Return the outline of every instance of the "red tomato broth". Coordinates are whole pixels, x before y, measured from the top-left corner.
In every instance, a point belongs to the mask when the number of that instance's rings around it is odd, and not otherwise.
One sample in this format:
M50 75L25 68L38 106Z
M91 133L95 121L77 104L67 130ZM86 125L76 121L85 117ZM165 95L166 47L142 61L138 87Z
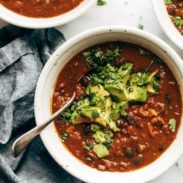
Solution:
M62 0L28 0L30 1L24 0L0 0L0 4L1 4L7 8L17 13L28 17L41 18L47 18L57 16L65 13L73 9L83 2L83 0L66 0L68 1Z
M180 17L183 21L183 1L181 0L173 0L172 3L166 5L167 11L170 16L170 19L171 17L173 23L174 23L176 27L183 36L183 25L181 26L176 25L175 21L174 20L175 17Z
M73 125L68 123L58 121L54 123L59 136L65 131L69 134L68 138L64 143L67 149L75 156L83 162L92 167L102 171L127 171L134 170L147 165L151 163L155 160L169 147L176 137L176 134L180 125L182 110L182 102L179 87L175 78L168 67L163 63L156 63L151 66L151 71L157 70L162 70L161 80L163 81L160 92L156 95L149 94L147 102L142 104L135 104L128 107L127 111L132 114L135 123L131 125L126 125L122 119L120 126L120 132L115 133L113 146L109 148L110 155L103 159L98 158L92 151L82 148L87 144L91 144L94 140L89 132L87 132L88 124ZM78 80L83 74L89 71L89 69L81 53L80 53L69 61L59 74L54 92L52 103L52 111L54 112L60 108L60 107L69 96L71 96ZM139 46L126 43L120 43L122 51L117 60L118 62L122 57L129 62L134 64L134 71L140 71L147 67L147 66L155 55L151 53L147 56L139 54ZM149 110L149 109L154 110L159 113L157 117L161 117L166 124L170 118L176 119L177 123L176 133L174 133L167 129L162 129L157 125L153 125L152 120L156 117L148 116L144 116L143 112ZM104 50L111 47L117 43L107 43L98 46ZM164 97L166 93L170 97L172 110ZM130 151L134 152L130 156ZM151 132L151 128L153 128L153 132Z

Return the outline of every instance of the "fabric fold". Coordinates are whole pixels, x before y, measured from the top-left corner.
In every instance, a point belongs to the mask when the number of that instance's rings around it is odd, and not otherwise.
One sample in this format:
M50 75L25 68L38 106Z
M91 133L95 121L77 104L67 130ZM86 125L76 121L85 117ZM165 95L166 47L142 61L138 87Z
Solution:
M39 137L36 138L22 155L16 158L14 158L11 151L11 147L15 139L23 133L35 126L34 117L34 95L37 82L38 79L43 66L57 47L65 41L64 37L61 32L57 31L56 29L34 30L20 28L13 26L8 26L0 30L0 135L0 183L14 182L15 183L21 183L25 182L29 183L42 183L79 182L81 182L71 176L58 166L50 156L43 145Z

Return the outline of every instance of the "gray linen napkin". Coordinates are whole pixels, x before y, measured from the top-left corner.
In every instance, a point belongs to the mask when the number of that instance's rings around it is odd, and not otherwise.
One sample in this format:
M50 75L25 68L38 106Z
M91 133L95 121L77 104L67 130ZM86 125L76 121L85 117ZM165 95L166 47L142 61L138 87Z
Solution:
M13 142L18 136L35 126L33 108L35 87L40 73L43 66L55 49L65 41L64 36L58 31L54 29L38 30L32 30L20 28L13 26L8 26L0 30L0 183L4 183L11 182L20 183L24 182L29 183L69 183L74 182L79 183L80 181L74 178L67 173L60 167L59 167L49 155L38 136L28 148L25 153L17 158L12 157L11 146Z

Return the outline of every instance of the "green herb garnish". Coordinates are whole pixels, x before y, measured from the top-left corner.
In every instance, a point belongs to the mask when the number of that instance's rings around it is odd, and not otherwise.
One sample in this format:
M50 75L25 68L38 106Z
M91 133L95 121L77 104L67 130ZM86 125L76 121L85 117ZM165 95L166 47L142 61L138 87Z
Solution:
M101 66L103 66L114 61L120 54L120 50L119 47L116 47L116 48L105 51L105 52L100 49L101 48L95 47L94 48L90 50L83 53L84 58L85 58L87 63L90 68L97 68L99 72L101 69L100 65Z
M165 4L172 4L173 2L173 0L164 0L165 2Z
M173 21L174 23L177 27L182 26L183 26L183 19L181 17L177 16L173 18Z
M169 106L170 110L173 110L173 108L171 104L171 99L169 95L167 94L165 94L165 100Z
M61 138L64 143L67 139L69 135L67 134L69 133L64 132L61 134Z
M84 147L84 149L88 150L92 150L94 148L94 144L86 144Z
M150 53L147 49L143 48L139 48L138 50L140 55L142 55L146 56L150 55Z
M138 28L141 30L145 29L144 28L144 25L140 24L138 24Z
M91 116L94 120L95 119L99 117L99 114L98 113L94 111L95 112L92 112Z
M102 6L106 4L106 1L104 0L97 0L97 4L98 6Z
M173 132L177 131L176 130L176 120L173 118L171 118L168 123L169 127L169 129Z

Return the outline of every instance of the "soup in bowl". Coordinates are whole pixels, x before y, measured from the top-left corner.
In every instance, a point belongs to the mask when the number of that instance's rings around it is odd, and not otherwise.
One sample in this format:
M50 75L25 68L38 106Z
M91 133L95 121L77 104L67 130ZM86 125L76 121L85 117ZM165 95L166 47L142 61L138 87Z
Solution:
M9 1L4 0L0 0L0 18L12 24L23 27L30 28L45 28L59 26L69 22L78 17L82 15L90 7L96 2L92 0L66 0L68 1L62 0L31 0L28 2L25 0L7 0Z
M50 153L57 162L70 173L82 180L89 182L99 182L102 180L106 182L118 181L137 182L147 181L159 175L168 168L175 162L182 152L182 105L182 79L181 60L177 54L168 46L162 41L148 33L138 30L130 28L112 27L98 28L78 35L70 40L60 47L50 59L43 70L37 85L35 100L35 112L37 124L39 124L60 108L72 95L74 91L76 94L75 102L51 125L43 132L41 136L45 145Z
M176 46L178 46L182 51L183 49L183 8L183 4L182 0L152 0L152 3L160 25L169 38L174 42Z

